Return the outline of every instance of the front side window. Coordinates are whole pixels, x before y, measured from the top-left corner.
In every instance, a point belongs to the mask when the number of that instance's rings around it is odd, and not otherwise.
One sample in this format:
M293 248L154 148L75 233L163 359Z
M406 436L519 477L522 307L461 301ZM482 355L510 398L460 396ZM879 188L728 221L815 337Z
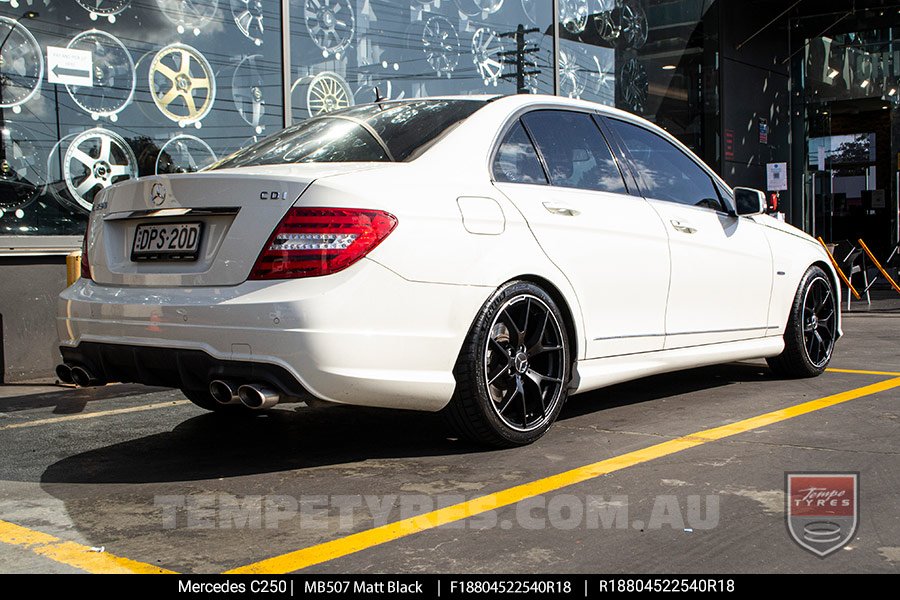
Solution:
M496 153L493 166L493 174L496 181L501 182L517 183L546 184L547 180L535 150L521 123L518 120L505 136Z
M650 198L716 210L725 212L726 208L721 200L711 177L693 160L677 147L658 135L644 128L616 119L608 119L610 126L621 138L635 164L645 195Z
M618 193L626 193L626 188L622 176L610 150L598 127L589 114L562 110L541 110L527 113L522 118L544 160L550 175L551 184L557 186Z

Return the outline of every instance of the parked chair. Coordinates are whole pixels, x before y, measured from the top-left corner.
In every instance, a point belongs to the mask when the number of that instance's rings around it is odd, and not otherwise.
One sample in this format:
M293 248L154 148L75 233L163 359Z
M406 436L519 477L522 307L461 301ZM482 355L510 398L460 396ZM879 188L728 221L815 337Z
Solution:
M866 296L867 305L871 307L870 289L872 284L869 281L866 271L865 259L862 248L857 247L845 240L836 243L835 247L834 256L837 261L840 268L853 286L853 275L861 274L865 288L856 290ZM851 308L852 295L848 288L847 297L847 311ZM858 287L854 284L854 288Z

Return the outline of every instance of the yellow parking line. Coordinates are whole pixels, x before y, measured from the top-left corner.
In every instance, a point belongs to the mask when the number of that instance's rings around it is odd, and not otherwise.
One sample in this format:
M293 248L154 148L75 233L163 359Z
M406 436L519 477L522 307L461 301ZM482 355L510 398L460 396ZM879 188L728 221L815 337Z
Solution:
M856 374L865 375L886 376L895 377L900 377L900 372L879 371L833 368L829 368L825 371L835 373Z
M62 540L52 535L37 531L8 522L0 520L0 543L22 547L54 561L92 573L139 573L143 574L176 573L157 566L128 559L104 552L92 551L89 547L75 542Z
M842 403L888 390L900 386L899 377L763 414L726 425L705 430L632 452L597 462L440 509L250 564L225 572L254 574L269 573L288 573L345 556L407 536L467 518L601 476L691 448L790 419Z
M143 405L125 408L68 415L63 416L9 424L0 426L0 431L10 429L14 429L32 427L76 420L80 420L113 415L125 414L172 407L190 403L186 400L180 400L162 403Z

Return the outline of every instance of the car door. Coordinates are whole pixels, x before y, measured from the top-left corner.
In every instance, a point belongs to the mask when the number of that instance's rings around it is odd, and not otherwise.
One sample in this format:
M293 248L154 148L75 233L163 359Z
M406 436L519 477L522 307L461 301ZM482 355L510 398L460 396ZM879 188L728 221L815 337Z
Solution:
M767 333L768 311L773 275L771 250L762 227L750 218L736 216L708 171L680 148L657 133L638 125L610 117L605 120L624 150L644 195L659 215L668 231L672 266L666 313L666 349L762 337Z
M523 115L507 131L495 155L493 167L495 184L522 212L541 247L569 280L581 304L586 337L585 347L587 358L660 350L664 341L665 300L669 281L668 241L662 222L646 200L629 192L621 171L594 117L590 113L564 110L536 110Z

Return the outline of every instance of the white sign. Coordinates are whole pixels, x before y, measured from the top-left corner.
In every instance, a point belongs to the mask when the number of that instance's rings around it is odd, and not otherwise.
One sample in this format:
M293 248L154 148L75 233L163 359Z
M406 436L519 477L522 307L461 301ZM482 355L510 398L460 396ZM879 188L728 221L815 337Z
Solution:
M784 191L788 189L787 184L787 163L767 163L767 187L768 191Z
M93 83L92 70L93 72L92 51L80 50L51 46L47 46L48 83L88 87L92 87Z

